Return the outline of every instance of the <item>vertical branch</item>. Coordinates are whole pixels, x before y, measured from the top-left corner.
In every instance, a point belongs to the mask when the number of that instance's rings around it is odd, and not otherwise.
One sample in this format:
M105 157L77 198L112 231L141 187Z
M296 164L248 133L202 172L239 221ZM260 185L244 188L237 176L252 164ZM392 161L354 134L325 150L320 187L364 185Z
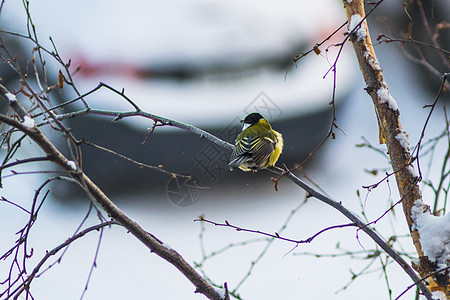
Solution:
M418 231L414 228L411 210L416 200L421 200L422 196L418 184L419 178L412 165L411 155L409 149L408 136L402 129L399 117L400 112L396 102L389 92L387 84L384 79L380 65L374 51L365 17L364 4L364 0L355 0L351 1L344 1L345 8L347 13L351 41L353 45L366 86L365 90L369 95L373 101L380 128L381 141L386 144L402 202L403 209L413 242L420 260L420 264L418 270L421 276L425 276L436 270L436 264L430 261L424 254L422 248ZM436 290L440 290L445 291L445 287L436 287Z

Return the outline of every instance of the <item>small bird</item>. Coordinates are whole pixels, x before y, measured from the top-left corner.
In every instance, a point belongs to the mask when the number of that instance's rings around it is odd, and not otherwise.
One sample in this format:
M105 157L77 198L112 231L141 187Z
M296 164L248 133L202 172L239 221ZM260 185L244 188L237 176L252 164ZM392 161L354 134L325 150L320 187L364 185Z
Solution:
M274 130L265 118L258 113L251 113L242 121L243 125L242 132L237 136L234 149L230 159L230 163L226 166L232 170L237 167L244 171L255 171L270 167L274 165L278 159L283 149L283 139L281 134Z

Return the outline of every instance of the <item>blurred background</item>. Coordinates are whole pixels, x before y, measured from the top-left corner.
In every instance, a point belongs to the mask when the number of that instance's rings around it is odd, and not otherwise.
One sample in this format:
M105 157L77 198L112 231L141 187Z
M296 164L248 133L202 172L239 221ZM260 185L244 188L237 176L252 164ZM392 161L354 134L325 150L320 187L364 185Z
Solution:
M51 37L64 61L71 60L72 69L80 68L74 77L79 92L86 93L102 82L122 91L145 111L202 128L232 143L240 129L240 119L257 110L285 137L285 149L278 163L290 166L302 162L327 134L332 122L333 73L329 71L338 54L339 47L326 47L343 41L345 29L340 31L323 47L320 55L310 54L295 65L291 65L294 57L327 37L347 20L340 1L291 1L227 2L194 0L157 2L127 1L68 1L40 0L30 2L30 10L41 44L52 50ZM305 200L304 192L282 178L276 193L269 172L250 173L224 170L230 153L177 128L158 127L148 136L152 121L142 118L131 118L112 123L112 118L83 116L65 121L75 135L144 163L182 174L192 175L203 189L153 170L140 168L120 158L93 148L83 147L83 169L125 212L147 230L172 246L190 262L202 261L202 248L207 254L235 243L248 242L245 246L236 246L206 261L203 269L217 285L227 281L230 289L236 287L263 250L264 255L238 291L243 299L358 299L389 299L388 287L397 297L411 282L397 265L389 265L389 286L379 266L369 267L370 273L359 277L347 288L352 276L365 268L369 262L349 257L314 257L304 253L328 254L373 249L373 243L350 228L324 234L309 244L293 249L293 244L276 240L266 252L266 240L247 242L261 237L206 225L192 221L201 215L219 222L226 220L235 225L270 232L278 232L292 211ZM370 221L376 218L398 200L395 182L388 182L369 193L360 187L380 181L384 172L373 175L370 170L388 168L388 160L376 151L355 145L371 143L377 147L378 132L375 114L350 45L345 45L337 63L335 104L337 122L336 139L330 140L308 161L302 172L329 195L357 213L364 207ZM104 231L95 270L83 299L203 299L177 270L152 254L120 227ZM413 146L417 143L428 111L421 107L434 101L438 80L431 80L426 70L416 67L401 54L394 43L376 45L376 51L392 94L400 106L402 122ZM33 261L38 261L43 254L63 241L75 231L87 211L89 201L80 190L66 183L54 184L30 237L34 252ZM32 282L35 299L76 299L81 297L94 257L99 234L92 233L70 247L59 264ZM341 215L311 198L291 219L284 234L295 239L304 239L325 227L348 222ZM411 18L418 19L414 8L395 3L384 3L369 21L373 41L382 32L390 32L381 17L387 18L398 31L406 31ZM46 178L43 174L14 176L3 179L2 196L26 207L32 200L34 191ZM2 254L13 243L14 233L28 219L13 207L2 203L0 226L9 230L0 232ZM5 1L2 7L0 25L4 30L26 33L26 13L22 3ZM124 99L106 90L101 90L85 98L93 108L127 111L133 109ZM400 208L396 207L396 214L380 221L377 228L384 237L408 232ZM32 54L32 44L3 33L3 38L18 55L25 67ZM3 84L12 90L20 87L13 71L3 62L0 69ZM442 109L438 109L428 128L432 137L442 130ZM46 63L49 79L56 82L60 66L48 56ZM434 1L434 23L443 21L439 14L448 15L444 1ZM52 101L60 102L75 98L75 94L67 86ZM65 145L56 132L46 129L45 133L64 149ZM400 242L405 252L414 250L407 236ZM33 155L37 150L28 142L22 156ZM0 274L7 274L10 266L2 262ZM70 111L83 108L76 104L65 108ZM14 171L28 171L30 166L24 166ZM89 224L97 223L95 216L90 216ZM439 157L444 150L437 149L435 156ZM436 172L430 163L430 177Z

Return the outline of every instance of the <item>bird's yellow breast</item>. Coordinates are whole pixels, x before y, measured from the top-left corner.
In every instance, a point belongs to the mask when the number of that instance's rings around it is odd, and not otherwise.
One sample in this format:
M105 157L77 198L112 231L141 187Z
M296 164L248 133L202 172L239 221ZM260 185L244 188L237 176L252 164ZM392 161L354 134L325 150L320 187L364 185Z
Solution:
M282 136L280 133L274 130L272 130L275 135L276 142L274 151L272 153L269 158L267 162L266 168L275 165L275 164L279 158L282 152L284 144Z

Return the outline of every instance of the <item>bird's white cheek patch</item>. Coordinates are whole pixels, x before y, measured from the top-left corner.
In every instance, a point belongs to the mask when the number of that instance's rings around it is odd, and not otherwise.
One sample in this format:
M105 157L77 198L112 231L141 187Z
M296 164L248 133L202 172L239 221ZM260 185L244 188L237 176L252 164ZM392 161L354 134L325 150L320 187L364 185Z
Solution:
M243 123L242 130L243 131L248 128L251 124Z

